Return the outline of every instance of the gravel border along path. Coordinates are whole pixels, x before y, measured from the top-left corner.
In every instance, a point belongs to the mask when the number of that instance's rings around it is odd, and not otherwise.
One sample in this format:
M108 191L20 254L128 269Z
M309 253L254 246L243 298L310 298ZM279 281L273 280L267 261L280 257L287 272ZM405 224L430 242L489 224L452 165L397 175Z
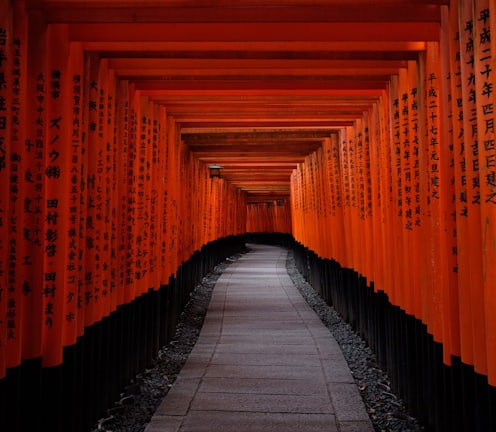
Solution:
M90 432L143 432L154 413L174 382L198 338L216 281L228 265L238 259L242 254L237 254L217 265L212 272L207 275L191 294L191 298L180 317L173 340L164 347L160 349L152 367L138 374L135 379L125 389L120 398L108 412L108 416L99 420ZM288 273L301 294L331 332L340 346L356 381L376 432L420 432L424 430L417 420L408 414L402 401L396 397L390 388L387 374L377 366L374 355L363 340L344 322L333 308L328 306L305 280L295 267L293 255L289 250L287 262Z

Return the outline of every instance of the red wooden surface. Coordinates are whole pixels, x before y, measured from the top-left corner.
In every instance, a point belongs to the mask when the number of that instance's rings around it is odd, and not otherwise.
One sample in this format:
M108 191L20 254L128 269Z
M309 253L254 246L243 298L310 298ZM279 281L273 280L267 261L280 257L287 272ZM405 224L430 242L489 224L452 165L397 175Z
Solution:
M60 365L62 348L72 344L87 328L148 291L166 284L182 263L208 242L230 235L261 231L288 233L323 258L331 258L357 272L389 296L390 301L425 324L435 341L442 343L447 365L455 354L496 385L495 255L493 66L494 40L487 37L496 24L494 3L486 0L413 2L275 1L268 6L247 0L233 6L231 2L127 1L7 1L0 8L0 99L0 182L1 230L0 241L0 377L23 360L42 356L44 366ZM222 165L220 178L209 178L209 164ZM57 228L50 219L57 200Z

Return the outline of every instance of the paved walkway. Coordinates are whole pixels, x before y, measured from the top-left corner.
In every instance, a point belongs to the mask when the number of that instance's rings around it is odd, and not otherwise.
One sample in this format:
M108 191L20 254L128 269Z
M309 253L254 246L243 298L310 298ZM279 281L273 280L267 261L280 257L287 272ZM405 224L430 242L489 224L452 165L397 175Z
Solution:
M144 432L335 432L372 432L373 430L364 406L347 364L334 338L307 304L291 281L285 266L287 251L279 247L249 244L251 251L227 268L217 281L201 334L186 363L172 387Z

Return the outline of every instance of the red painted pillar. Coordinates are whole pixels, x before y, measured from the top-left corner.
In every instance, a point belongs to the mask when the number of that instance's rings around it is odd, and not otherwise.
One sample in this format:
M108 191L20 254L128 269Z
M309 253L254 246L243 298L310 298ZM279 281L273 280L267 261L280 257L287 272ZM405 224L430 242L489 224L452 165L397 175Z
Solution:
M2 59L0 63L0 76L4 78L0 82L0 183L9 186L0 188L0 316L6 317L8 308L8 261L10 221L11 214L9 197L10 193L9 168L11 151L11 135L9 114L11 110L13 94L11 72L13 68L13 12L11 2L1 2L0 7L0 55ZM8 333L8 323L4 320L0 320L0 379L4 379L8 362L7 341Z
M29 320L23 328L24 337L23 358L39 358L42 354L42 335L45 315L43 310L44 298L43 290L45 285L44 276L45 239L46 175L45 168L46 140L48 116L47 109L49 85L46 40L46 26L43 18L33 11L27 16L28 22L23 21L23 12L17 11L18 21L21 26L17 31L22 32L21 27L27 26L25 37L19 36L19 40L23 48L21 53L26 52L25 65L20 69L25 71L25 77L21 82L25 82L25 92L20 99L26 103L24 145L18 147L22 154L24 169L21 175L24 180L23 188L23 214L22 218L24 243L23 250L30 264L26 267L23 275L18 275L19 283L21 280L26 294L23 297L24 308L29 316Z
M490 3L493 7L491 12L495 13L494 2L487 0L475 0L474 7L473 23L475 91L477 110L478 160L480 191L482 275L483 289L474 294L477 329L485 328L485 333L475 335L474 346L475 350L475 370L480 373L487 374L489 380L492 385L496 384L496 318L494 312L496 304L496 297L494 290L496 283L496 151L495 141L494 88L495 81L494 68L495 64L494 59L496 52L494 45L491 41L491 35L496 28L491 28ZM478 348L479 343L485 348Z
M127 276L127 256L128 252L127 247L128 225L127 216L127 194L128 186L127 182L128 166L129 162L128 157L128 152L130 129L129 87L127 80L119 80L117 87L117 98L116 121L117 125L116 136L116 145L118 149L116 160L116 193L118 201L116 203L116 254L115 281L118 288L116 302L118 306L125 304L129 299L128 293L129 289L126 282Z
M84 280L84 273L81 269L82 262L81 258L84 245L81 229L82 197L82 186L85 180L84 175L83 139L84 135L83 124L83 76L84 70L82 46L76 43L71 43L69 47L69 62L66 78L68 106L69 104L68 126L70 133L70 145L68 169L70 178L68 197L69 215L67 223L67 246L65 253L67 262L66 273L66 290L64 302L64 318L63 337L64 345L73 345L76 341L77 337L81 335L84 322L81 306L79 300L79 289Z

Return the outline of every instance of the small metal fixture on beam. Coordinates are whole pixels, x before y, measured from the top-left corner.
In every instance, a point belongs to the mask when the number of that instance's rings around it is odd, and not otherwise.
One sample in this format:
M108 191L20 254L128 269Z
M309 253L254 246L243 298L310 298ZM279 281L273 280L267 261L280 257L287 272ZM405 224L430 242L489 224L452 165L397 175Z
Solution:
M223 167L219 165L209 165L210 174L210 178L214 178L215 177L219 178L221 177L220 172Z

